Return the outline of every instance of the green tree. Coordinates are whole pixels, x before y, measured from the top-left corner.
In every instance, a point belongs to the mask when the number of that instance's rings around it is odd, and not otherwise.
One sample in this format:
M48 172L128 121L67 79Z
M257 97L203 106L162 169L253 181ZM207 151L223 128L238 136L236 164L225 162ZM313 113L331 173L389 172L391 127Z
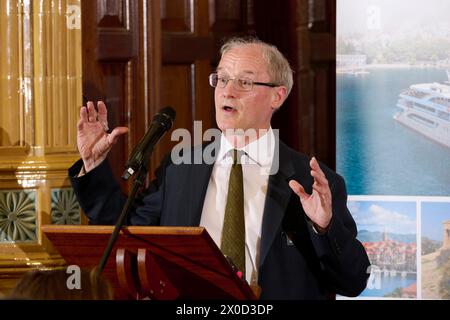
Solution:
M400 288L397 288L393 291L390 293L385 294L384 297L388 297L401 298L402 296L402 288L398 287Z

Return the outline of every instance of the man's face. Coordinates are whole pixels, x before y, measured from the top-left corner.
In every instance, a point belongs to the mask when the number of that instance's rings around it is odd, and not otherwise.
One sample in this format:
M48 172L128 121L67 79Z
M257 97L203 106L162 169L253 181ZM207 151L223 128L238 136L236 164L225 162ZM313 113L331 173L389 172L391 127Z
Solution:
M217 85L215 92L216 121L219 128L223 131L230 129L268 129L273 112L281 106L286 94L286 87L277 87L273 88L264 86L254 85L252 91L239 91L233 87L233 82L231 79L223 89ZM219 77L228 78L232 79L245 77L257 82L271 82L266 63L262 55L262 49L257 45L248 45L234 48L223 55L218 66L217 71Z

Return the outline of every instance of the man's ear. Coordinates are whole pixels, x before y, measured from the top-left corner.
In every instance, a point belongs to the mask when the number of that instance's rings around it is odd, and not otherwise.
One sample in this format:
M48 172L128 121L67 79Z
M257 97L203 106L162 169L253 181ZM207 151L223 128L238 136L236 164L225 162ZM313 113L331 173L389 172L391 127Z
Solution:
M287 97L287 88L284 86L280 86L274 88L272 97L271 106L274 111L281 107L281 106Z

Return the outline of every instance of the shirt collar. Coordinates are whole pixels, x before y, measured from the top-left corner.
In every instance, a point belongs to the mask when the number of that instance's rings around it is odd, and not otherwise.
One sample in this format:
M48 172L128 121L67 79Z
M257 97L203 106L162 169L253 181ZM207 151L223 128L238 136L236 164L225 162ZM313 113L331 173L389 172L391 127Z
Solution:
M275 147L275 139L273 131L271 126L267 132L267 133L243 147L238 149L245 152L249 159L261 167L271 167L273 159ZM223 162L227 157L231 155L230 151L234 148L228 141L223 134L221 136L220 149L218 153L217 161ZM242 162L245 164L245 161Z

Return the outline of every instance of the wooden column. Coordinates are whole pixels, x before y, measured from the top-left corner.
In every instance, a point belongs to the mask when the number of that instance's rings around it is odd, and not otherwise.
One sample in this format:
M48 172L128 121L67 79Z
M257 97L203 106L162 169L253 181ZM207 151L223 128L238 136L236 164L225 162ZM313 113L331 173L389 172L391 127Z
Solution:
M8 292L24 272L35 267L48 268L61 266L65 263L51 248L39 229L42 224L79 224L84 221L67 177L67 169L78 157L76 142L76 124L82 100L81 87L82 80L80 0L1 0L0 5L0 138L0 297Z

